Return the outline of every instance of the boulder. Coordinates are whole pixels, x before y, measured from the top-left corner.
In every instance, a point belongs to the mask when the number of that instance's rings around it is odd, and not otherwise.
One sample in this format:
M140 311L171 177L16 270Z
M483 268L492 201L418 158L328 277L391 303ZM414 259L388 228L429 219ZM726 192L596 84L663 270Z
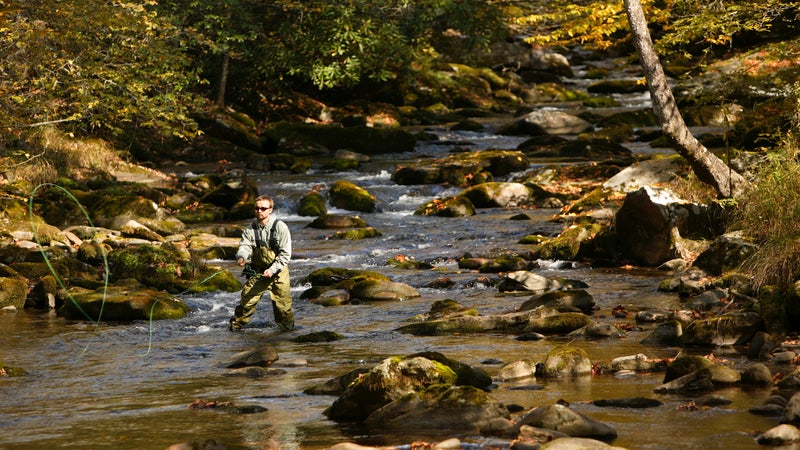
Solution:
M559 378L571 376L588 375L592 373L592 363L585 351L577 347L565 346L560 346L554 348L550 351L542 364L540 373L543 377L550 378Z
M222 367L233 369L248 367L268 367L280 358L277 352L272 346L264 346L257 348L240 352L232 356L219 364Z
M667 190L659 190L649 187L644 187L636 191L628 193L624 202L616 214L615 226L622 250L625 256L635 263L646 266L657 266L672 259L678 254L677 241L679 237L678 230L678 219L671 205L681 201Z
M325 125L291 122L276 122L269 125L262 133L267 142L277 146L278 142L284 146L288 143L296 142L306 145L320 145L330 150L347 149L367 155L413 151L416 144L416 138L409 132L396 128L386 128L362 126L342 127L331 125Z
M471 201L466 197L461 195L457 195L429 201L415 210L414 214L423 216L454 217L464 217L471 216L476 214L475 207Z
M592 295L588 293L585 289L566 289L568 290L551 291L536 295L524 302L518 309L522 311L535 309L541 306L545 306L567 311L573 311L578 310L587 314L593 310L595 303Z
M298 216L313 216L317 217L325 215L327 212L324 195L315 190L304 195L300 200L297 209Z
M510 182L488 182L473 186L462 191L460 195L469 199L476 208L508 207L524 205L530 203L532 199L532 195L530 190L525 184Z
M537 408L525 415L516 422L515 426L511 428L510 433L516 434L523 425L552 430L574 437L590 438L606 441L613 441L617 436L617 431L612 427L590 418L561 404L554 404Z
M79 288L72 288L66 291L62 306L58 311L59 315L71 319L97 321L113 321L128 322L139 320L179 319L185 317L189 311L189 307L181 300L165 292L147 288L134 282L121 285L112 285L105 289L90 290Z
M679 340L680 344L686 346L724 346L743 345L749 343L755 334L764 328L764 324L760 314L753 312L736 312L694 321L687 326Z
M453 370L442 364L422 357L400 358L396 357L386 359L381 363L352 382L324 413L330 419L337 422L348 421L363 421L376 411L392 402L410 394L420 391L429 386L440 384L453 385L458 377Z
M507 135L553 135L578 134L593 130L593 126L585 120L578 117L562 111L550 110L535 110L500 127L497 133Z
M453 432L475 434L479 433L482 428L493 420L499 418L509 419L509 413L503 404L495 400L483 390L470 386L451 386L438 384L399 398L375 411L366 418L365 424L378 426L382 429L400 429L412 431L425 430L452 430Z
M666 394L670 393L677 394L693 394L701 392L712 392L715 388L712 378L712 371L708 368L704 368L680 377L666 383L654 389L654 393Z
M0 277L0 309L11 307L21 311L24 307L28 290L26 279L20 277Z
M420 295L418 291L407 284L383 280L364 280L354 284L350 291L350 295L351 301L355 299L366 301L401 301L406 299L419 297Z
M365 189L351 182L344 180L338 180L331 185L328 193L331 205L343 209L368 213L375 212L378 208L377 199Z
M756 442L761 445L776 446L786 446L800 442L800 430L795 426L787 424L781 424L766 431L766 432L759 434L756 438Z

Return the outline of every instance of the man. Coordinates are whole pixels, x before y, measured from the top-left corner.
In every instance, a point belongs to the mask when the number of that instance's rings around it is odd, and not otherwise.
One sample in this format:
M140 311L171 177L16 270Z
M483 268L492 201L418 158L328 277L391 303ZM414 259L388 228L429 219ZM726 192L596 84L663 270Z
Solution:
M288 227L284 222L272 217L274 202L269 196L261 195L255 199L255 221L243 231L242 236L236 256L239 266L243 266L249 261L251 269L241 294L240 302L230 320L230 331L239 331L250 321L262 296L269 291L272 302L275 321L283 332L295 329L288 264L292 254L291 235Z

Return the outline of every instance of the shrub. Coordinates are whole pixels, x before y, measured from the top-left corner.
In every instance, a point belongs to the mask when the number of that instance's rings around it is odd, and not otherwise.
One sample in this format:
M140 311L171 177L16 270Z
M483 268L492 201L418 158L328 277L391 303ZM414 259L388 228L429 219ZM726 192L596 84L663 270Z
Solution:
M781 151L771 155L769 161L758 173L754 182L742 197L736 224L746 235L754 240L758 248L754 255L745 262L743 267L753 278L754 288L759 289L767 285L775 285L783 292L787 293L800 273L800 229L797 224L800 223L800 159L800 149L797 142L787 138L785 147Z

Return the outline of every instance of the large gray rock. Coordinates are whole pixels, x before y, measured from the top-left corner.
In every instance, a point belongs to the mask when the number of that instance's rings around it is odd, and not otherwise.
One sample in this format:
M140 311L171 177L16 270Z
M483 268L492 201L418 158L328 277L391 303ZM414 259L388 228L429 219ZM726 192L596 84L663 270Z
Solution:
M577 134L594 130L592 124L585 120L578 117L562 111L550 110L535 110L504 125L498 130L498 134L511 135L554 135Z

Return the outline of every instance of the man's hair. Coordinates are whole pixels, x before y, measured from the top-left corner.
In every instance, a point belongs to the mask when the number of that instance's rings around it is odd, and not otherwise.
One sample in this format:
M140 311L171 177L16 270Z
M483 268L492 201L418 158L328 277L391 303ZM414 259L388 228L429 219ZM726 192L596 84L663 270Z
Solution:
M256 197L254 202L265 201L269 201L270 205L273 206L274 206L274 204L273 199L269 196L265 194L263 194Z

